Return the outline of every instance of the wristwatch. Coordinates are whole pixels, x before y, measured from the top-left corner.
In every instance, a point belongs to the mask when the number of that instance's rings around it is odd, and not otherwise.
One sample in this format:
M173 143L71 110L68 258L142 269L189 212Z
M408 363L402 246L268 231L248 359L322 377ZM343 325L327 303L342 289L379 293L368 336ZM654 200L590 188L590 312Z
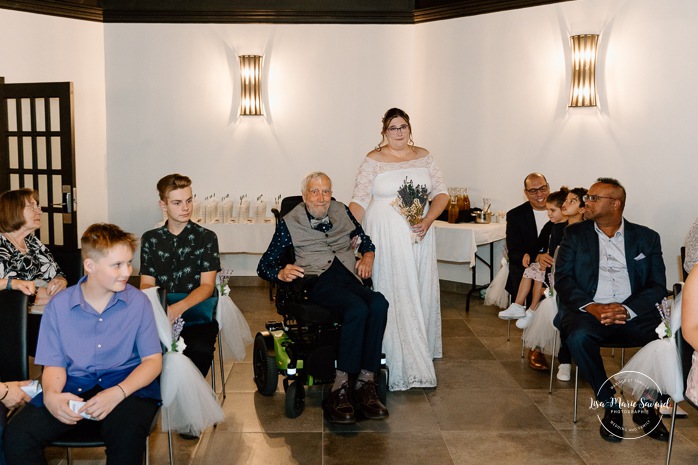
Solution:
M12 290L12 284L13 278L9 277L7 279L7 283L5 289L8 290Z

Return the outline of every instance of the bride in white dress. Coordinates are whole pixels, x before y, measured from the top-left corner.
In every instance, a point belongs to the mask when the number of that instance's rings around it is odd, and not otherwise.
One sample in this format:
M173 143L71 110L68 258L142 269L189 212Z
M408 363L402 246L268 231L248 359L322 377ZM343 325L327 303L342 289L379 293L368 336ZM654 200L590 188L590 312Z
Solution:
M359 167L350 209L376 246L376 256L373 269L373 288L384 295L390 304L383 345L390 373L388 386L391 391L404 390L414 387L436 387L436 380L433 359L442 357L440 298L434 232L430 226L446 207L449 199L442 175L433 158L426 149L413 145L408 114L394 107L383 116L382 141L376 149L369 153ZM391 203L395 201L398 190L406 181L425 186L433 200L430 210L427 204L422 221L412 227Z

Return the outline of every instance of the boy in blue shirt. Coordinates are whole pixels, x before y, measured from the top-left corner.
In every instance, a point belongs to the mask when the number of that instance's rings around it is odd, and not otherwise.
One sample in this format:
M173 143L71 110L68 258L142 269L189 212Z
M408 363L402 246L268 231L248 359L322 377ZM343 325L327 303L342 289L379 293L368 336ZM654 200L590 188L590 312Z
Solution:
M44 366L42 381L43 392L14 417L8 426L5 437L7 442L6 458L9 465L46 464L43 448L61 435L85 421L83 414L100 423L101 434L106 444L107 464L130 465L141 464L152 421L158 410L160 391L157 378L162 368L162 355L151 304L144 294L127 283L132 271L131 263L137 242L136 237L111 224L96 224L89 227L81 239L83 263L86 275L77 284L57 294L46 307L42 319L35 363ZM79 408L71 409L71 402L86 402Z

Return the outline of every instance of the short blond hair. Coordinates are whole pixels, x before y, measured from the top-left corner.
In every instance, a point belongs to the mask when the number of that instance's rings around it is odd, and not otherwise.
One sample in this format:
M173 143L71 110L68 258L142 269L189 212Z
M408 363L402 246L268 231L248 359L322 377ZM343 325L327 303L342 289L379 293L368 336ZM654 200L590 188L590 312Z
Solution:
M124 245L130 249L132 253L135 252L138 242L136 235L124 231L117 225L105 223L96 223L87 228L81 238L81 255L83 260L90 259L96 260L107 255L109 251L118 245Z

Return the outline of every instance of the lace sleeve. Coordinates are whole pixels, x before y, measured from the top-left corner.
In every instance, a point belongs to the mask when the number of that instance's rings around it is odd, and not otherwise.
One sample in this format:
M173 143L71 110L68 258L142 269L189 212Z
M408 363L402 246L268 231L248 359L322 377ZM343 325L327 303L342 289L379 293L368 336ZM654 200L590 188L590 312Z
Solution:
M448 193L447 188L444 182L443 176L441 171L434 160L432 155L427 155L427 164L431 181L431 190L430 195L432 199L437 195L442 193L446 194Z
M685 253L684 270L689 273L698 260L698 219L696 219L692 225L686 238L685 243Z
M378 163L367 157L366 156L360 166L355 181L354 189L351 201L359 204L362 208L366 209L370 202L372 195L374 179L378 173Z

